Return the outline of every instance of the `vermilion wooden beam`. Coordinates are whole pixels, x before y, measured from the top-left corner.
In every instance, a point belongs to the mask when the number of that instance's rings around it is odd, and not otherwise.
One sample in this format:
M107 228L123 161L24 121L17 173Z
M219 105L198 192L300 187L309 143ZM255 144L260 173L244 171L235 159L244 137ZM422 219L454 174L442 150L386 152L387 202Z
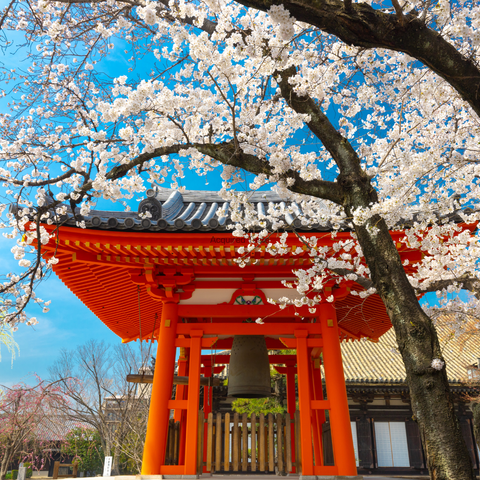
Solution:
M269 363L274 365L278 364L282 365L287 364L295 365L297 360L295 355L268 355ZM230 363L230 355L202 355L201 360L202 364L214 362L217 365L226 365Z
M293 335L295 330L304 330L310 334L321 334L321 326L317 323L267 323L260 325L253 323L219 323L209 324L205 323L199 324L178 323L177 328L177 334L189 335L191 331L201 328L205 335L265 335ZM322 340L320 339L311 339L314 340Z
M323 342L322 338L308 338L307 341L307 347L310 348L319 348L323 347ZM296 349L297 347L297 339L293 338L280 338L280 341L289 349Z
M179 305L179 316L185 318L197 318L201 317L208 318L216 318L220 317L227 318L251 318L255 320L258 318L273 317L289 317L293 320L297 315L306 318L314 318L318 316L318 312L310 313L308 307L304 307L296 308L292 306L288 306L282 309L275 305L235 305L226 304L222 305ZM260 327L263 325L253 324Z
M201 348L207 349L208 348L212 348L218 339L218 337L210 337L208 338L202 338L201 341ZM189 348L191 344L191 339L189 338L177 338L175 342L175 346L178 347L184 347ZM198 329L198 325L197 323L197 327Z

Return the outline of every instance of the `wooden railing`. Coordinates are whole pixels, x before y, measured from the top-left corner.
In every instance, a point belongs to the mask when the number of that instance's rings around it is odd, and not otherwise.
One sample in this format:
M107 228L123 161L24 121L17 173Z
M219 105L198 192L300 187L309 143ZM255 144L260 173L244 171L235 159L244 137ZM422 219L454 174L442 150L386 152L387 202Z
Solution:
M299 414L298 410L292 420L288 413L284 414L252 415L251 416L226 413L209 414L205 422L207 426L206 441L206 462L197 462L201 474L201 466L205 466L207 472L273 472L277 471L281 473L301 472L300 439L300 429ZM199 426L199 440L204 438L202 424L200 419ZM199 441L199 460L203 457L202 441Z
M78 468L78 463L68 464L63 464L59 462L61 461L56 461L54 464L53 474L52 479L73 478L77 478ZM72 473L68 473L71 468ZM67 472L65 474L65 469Z

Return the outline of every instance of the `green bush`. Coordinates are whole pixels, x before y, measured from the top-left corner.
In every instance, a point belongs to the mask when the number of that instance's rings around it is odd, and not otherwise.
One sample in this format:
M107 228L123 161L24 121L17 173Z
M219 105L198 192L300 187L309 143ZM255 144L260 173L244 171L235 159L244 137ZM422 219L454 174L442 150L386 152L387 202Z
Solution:
M25 461L24 466L27 467L26 474L26 478L31 478L33 474L33 470L30 462L26 462Z
M18 470L12 470L11 472L7 472L6 476L6 480L16 480L18 477ZM33 474L33 470L30 465L32 465L29 463L25 463L24 466L27 467L26 474L26 478L31 478Z

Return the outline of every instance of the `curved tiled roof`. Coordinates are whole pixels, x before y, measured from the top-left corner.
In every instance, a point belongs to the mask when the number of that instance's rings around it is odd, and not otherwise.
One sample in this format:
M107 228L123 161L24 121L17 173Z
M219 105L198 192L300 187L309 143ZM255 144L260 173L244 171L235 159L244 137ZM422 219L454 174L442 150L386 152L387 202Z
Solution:
M177 190L161 188L147 190L146 197L141 201L137 212L119 212L94 210L87 216L83 217L87 228L116 230L179 231L229 231L228 225L232 224L230 202L226 201L215 192L209 191L187 191L183 193ZM312 229L323 231L331 230L330 226L303 226L300 218L302 214L301 208L298 203L285 200L273 192L256 191L245 193L251 206L260 216L274 209L281 212L280 219L297 228ZM76 219L70 216L65 225L76 225ZM318 201L320 209L323 205L322 201Z
M401 357L398 353L394 330L390 328L376 343L368 341L352 342L343 342L341 345L345 376L347 383L371 383L375 384L392 383L402 384L406 382L406 374L404 365ZM447 375L450 383L462 384L474 380L478 381L477 374L479 370L477 368L480 355L480 334L466 338L462 336L456 336L448 324L449 317L445 316L436 325L437 331L446 365Z
M86 228L119 231L134 231L197 232L216 231L221 232L230 231L232 222L232 206L215 191L194 190L182 192L178 190L156 187L147 190L145 198L139 202L138 212L92 210L88 216L81 216L78 208L74 217L69 209L66 217L61 218L61 223L68 226L77 226L78 220L84 220ZM318 205L319 210L325 209L324 223L305 223L301 206L297 202L284 199L274 192L268 191L251 191L249 192L236 192L244 194L249 208L255 210L260 218L264 215L275 211L279 220L301 231L332 231L333 224L328 220L329 214L323 202L319 199L313 199ZM460 224L464 221L457 211L444 218L440 217L439 221L453 221ZM408 227L414 221L422 221L421 214L418 213L413 220L401 220L398 224L401 228ZM350 225L342 224L341 231L350 231ZM473 213L468 208L464 213Z

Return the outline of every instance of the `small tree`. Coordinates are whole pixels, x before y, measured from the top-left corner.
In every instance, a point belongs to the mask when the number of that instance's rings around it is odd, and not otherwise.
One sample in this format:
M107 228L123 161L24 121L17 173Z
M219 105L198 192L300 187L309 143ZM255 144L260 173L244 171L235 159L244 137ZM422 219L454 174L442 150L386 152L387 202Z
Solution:
M9 465L14 461L26 456L31 456L33 451L47 447L38 435L39 427L44 420L53 414L56 410L65 406L66 400L59 387L57 382L47 383L38 378L38 384L32 387L24 384L19 384L0 392L0 480L5 480Z
M113 457L112 475L119 475L120 465L130 458L140 468L148 414L148 391L126 381L126 374L138 371L141 365L141 359L131 347L125 345L116 347L112 351L111 347L103 342L92 340L72 351L64 350L50 370L52 378L59 379L63 392L70 401L64 413L69 419L89 426L97 432L103 454Z
M62 453L72 457L74 462L78 463L78 467L80 471L89 473L94 475L102 472L104 453L102 447L102 443L98 431L92 428L76 427L69 432L62 447Z

